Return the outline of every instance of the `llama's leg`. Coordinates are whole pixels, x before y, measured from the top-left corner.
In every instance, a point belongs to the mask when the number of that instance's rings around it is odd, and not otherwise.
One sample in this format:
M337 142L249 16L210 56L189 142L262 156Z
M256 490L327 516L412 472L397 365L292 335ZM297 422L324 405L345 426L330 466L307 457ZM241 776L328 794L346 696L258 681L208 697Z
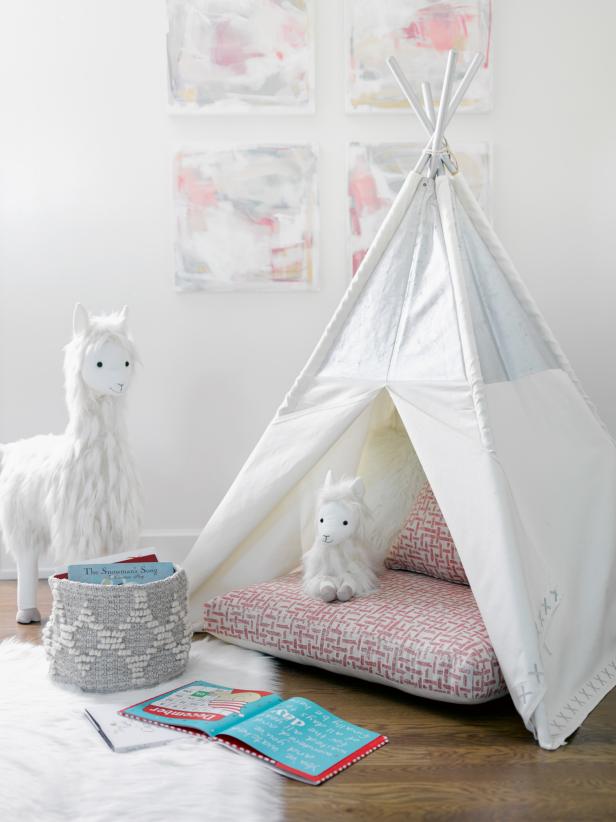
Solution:
M319 595L322 600L326 602L330 602L336 599L336 584L333 578L324 576L321 580L319 588Z
M41 621L41 617L37 607L38 563L38 555L32 551L21 551L16 554L18 575L17 596L17 605L18 609L16 619L18 623L26 624Z
M336 591L336 586L334 580L330 577L320 574L304 581L304 591L310 597L327 601L331 601L335 599Z
M349 575L345 575L342 579L337 590L337 598L339 601L346 602L353 598L355 594L355 587L354 580Z

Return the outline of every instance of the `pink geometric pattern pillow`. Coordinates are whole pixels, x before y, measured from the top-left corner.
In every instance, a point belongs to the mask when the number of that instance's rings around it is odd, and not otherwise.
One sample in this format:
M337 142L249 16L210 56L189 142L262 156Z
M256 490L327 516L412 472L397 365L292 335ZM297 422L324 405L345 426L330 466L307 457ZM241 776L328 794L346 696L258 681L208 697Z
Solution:
M449 530L429 483L426 483L420 491L407 520L390 551L385 563L388 568L417 572L439 579L468 585L468 580Z
M298 662L392 686L411 694L458 703L480 703L502 696L508 690L470 587L450 583L418 574L385 570L376 593L344 602L326 603L308 596L303 591L301 573L293 573L277 579L230 591L205 603L203 629L226 641Z

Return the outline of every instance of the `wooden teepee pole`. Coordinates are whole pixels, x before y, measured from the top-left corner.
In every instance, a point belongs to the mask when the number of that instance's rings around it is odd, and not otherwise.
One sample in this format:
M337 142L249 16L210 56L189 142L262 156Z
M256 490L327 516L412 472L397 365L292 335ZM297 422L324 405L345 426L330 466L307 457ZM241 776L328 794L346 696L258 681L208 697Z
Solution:
M417 96L395 57L391 57L386 61L403 94L406 98L409 104L430 137L430 140L421 156L423 157L426 150L430 148L434 132L434 124L424 110ZM456 170L450 160L445 160L447 166L452 173Z
M457 60L457 54L455 50L449 50L440 102L433 136L429 175L434 178L441 165L441 160L438 152L441 146L449 104L452 92L452 88L456 62Z
M414 169L415 173L422 173L429 159L436 155L431 153L434 146L436 153L441 146L434 144L435 122L434 106L430 87L428 83L422 83L422 91L424 102L424 108L395 58L391 57L386 61L403 94L430 137ZM439 111L445 108L446 112L442 128L441 143L444 139L444 131L451 120L483 62L483 57L482 53L476 53L468 67L458 87L446 107L444 101L442 93ZM438 155L450 172L455 173L456 169L454 165L446 155ZM453 70L451 74L453 80Z
M449 104L445 121L444 128L448 126L472 81L476 75L483 62L483 55L480 53L476 53ZM431 140L426 145L426 146L419 160L414 169L417 174L422 172L430 156ZM445 163L451 172L452 170L446 160Z

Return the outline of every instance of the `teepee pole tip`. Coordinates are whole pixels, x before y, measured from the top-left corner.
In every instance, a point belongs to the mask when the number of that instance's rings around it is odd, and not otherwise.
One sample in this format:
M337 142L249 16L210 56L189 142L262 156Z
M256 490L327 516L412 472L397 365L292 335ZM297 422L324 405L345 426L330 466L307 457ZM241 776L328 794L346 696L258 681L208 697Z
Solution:
M448 113L454 74L457 57L457 52L452 49L448 54L440 102L436 122L432 144L432 153L430 163L430 176L434 177L440 165L440 157L437 152L441 145L445 126L445 121Z
M407 100L412 109L424 127L427 133L431 136L433 131L433 125L423 109L420 101L410 83L404 74L396 58L392 56L387 60L387 64L390 69L404 96Z
M433 126L435 125L436 116L432 92L431 87L429 82L425 81L421 83L422 94L425 111Z
M478 51L474 56L449 104L445 126L450 122L458 107L462 101L467 91L483 62L483 55Z

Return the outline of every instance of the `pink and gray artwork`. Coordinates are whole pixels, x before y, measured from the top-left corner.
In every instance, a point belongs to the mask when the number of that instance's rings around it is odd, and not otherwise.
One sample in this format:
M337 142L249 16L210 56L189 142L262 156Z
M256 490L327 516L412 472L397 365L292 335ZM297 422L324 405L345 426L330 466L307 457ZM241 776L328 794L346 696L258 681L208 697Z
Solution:
M171 107L181 112L222 113L252 111L310 112L314 109L313 90L314 64L312 26L313 0L182 0L167 0L168 18L167 50L168 54L168 90Z
M370 144L354 142L349 145L348 167L349 221L349 246L350 268L353 276L357 270L406 177L416 164L424 147L424 143L378 143ZM455 156L461 170L483 210L489 214L490 166L490 151L487 142L457 146Z
M484 62L459 108L461 112L484 112L491 108L491 0L454 0L447 2L434 0L346 0L347 82L347 110L354 112L385 111L408 111L408 105L391 74L386 62L391 55L396 57L406 75L418 88L421 81L430 81L434 98L438 102L447 52L452 48L459 52L454 88L462 77L474 54L479 51L484 55Z
M176 210L175 271L176 287L182 291L211 290L309 290L317 287L317 254L318 210L316 149L309 145L263 145L230 149L181 151L176 155L174 181Z

